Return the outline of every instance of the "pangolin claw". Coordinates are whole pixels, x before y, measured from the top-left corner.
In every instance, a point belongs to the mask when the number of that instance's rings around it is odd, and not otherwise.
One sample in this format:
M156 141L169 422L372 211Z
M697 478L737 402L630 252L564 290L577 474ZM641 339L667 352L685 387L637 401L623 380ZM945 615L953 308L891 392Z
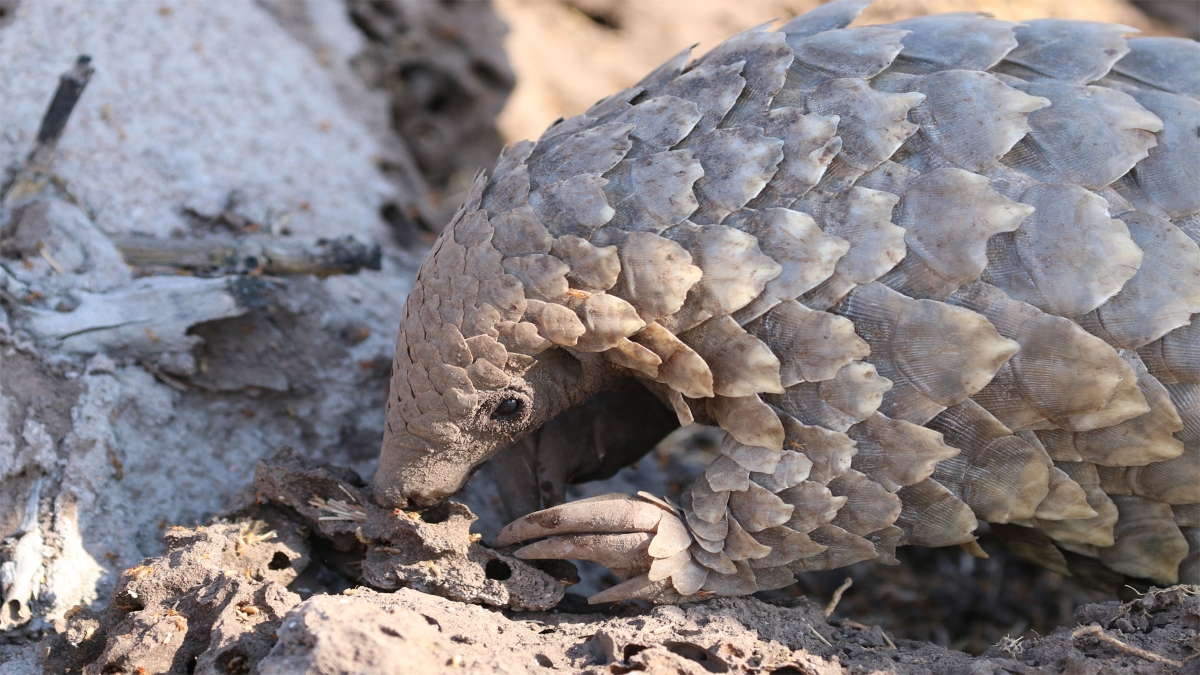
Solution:
M678 602L691 593L680 593L672 580L691 563L690 547L693 539L674 507L657 498L617 493L561 505L530 514L511 523L502 530L495 540L496 546L505 546L535 538L548 537L520 548L514 555L523 559L572 559L596 562L605 566L624 581L589 598L590 603L640 599L658 602ZM684 583L688 589L696 584Z

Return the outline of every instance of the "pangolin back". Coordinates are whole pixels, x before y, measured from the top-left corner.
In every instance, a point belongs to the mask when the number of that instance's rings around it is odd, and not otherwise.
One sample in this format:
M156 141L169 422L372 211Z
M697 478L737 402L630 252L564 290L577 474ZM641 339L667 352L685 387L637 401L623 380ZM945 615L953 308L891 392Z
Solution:
M669 400L682 423L710 419L726 431L720 457L680 496L692 547L669 571L678 593L738 594L790 585L796 572L829 569L871 559L892 563L897 545L973 545L978 521L985 521L1020 554L1060 571L1090 558L1120 573L1162 582L1200 582L1200 88L1200 43L1176 38L1125 38L1127 26L1049 19L1017 24L968 13L921 17L886 26L846 28L868 1L839 0L770 30L765 25L737 35L691 63L687 49L629 88L505 151L492 177L480 179L442 240L480 258L493 257L524 301L519 312L491 303L482 289L460 323L467 343L491 329L508 354L535 355L554 346L596 353L637 374Z

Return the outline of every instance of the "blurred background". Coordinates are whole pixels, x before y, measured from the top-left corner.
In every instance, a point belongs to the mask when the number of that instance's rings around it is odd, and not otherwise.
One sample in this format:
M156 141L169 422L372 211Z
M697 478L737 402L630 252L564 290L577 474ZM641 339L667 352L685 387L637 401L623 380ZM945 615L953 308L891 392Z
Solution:
M490 168L501 144L536 138L555 120L579 114L601 98L630 85L671 56L694 44L693 56L699 56L732 35L762 23L786 21L822 3L813 0L345 0L353 22L367 36L367 47L353 59L355 70L372 88L387 90L392 100L391 123L407 144L432 191L434 213L424 212L416 224L434 232L461 200L478 167ZM1049 17L1120 23L1146 35L1200 37L1200 0L876 0L853 25L880 24L933 13L973 11L1012 21ZM303 2L259 0L278 17L292 17L292 33L303 23Z
M817 0L495 0L496 11L510 27L505 44L518 83L498 121L502 137L508 142L537 137L554 118L577 115L603 96L635 83L642 75L682 49L698 43L694 55L700 55L733 34L765 22L789 19L820 4ZM1200 1L1149 0L1135 4L1122 0L879 0L867 8L854 25L885 23L927 14L968 11L988 13L1000 19L1018 21L1049 17L1120 23L1150 34L1196 37L1200 22Z

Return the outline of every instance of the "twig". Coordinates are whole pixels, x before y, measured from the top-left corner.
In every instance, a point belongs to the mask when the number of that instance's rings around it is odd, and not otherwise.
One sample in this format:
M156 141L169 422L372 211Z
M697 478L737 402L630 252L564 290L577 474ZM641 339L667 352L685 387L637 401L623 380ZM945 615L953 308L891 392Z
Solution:
M154 377L170 387L180 392L188 392L192 388L186 383L168 375L153 365L148 363L142 363L143 368L150 372Z
M11 206L33 197L47 184L59 139L94 70L90 65L91 56L80 55L72 69L61 75L59 85L42 120L35 144L15 181L4 196L5 204Z
M1070 634L1072 639L1086 635L1093 635L1099 640L1125 653L1136 656L1154 662L1164 663L1176 667L1182 667L1183 663L1123 642L1116 638L1109 635L1098 625L1080 626Z
M847 577L844 581L835 591L830 601L824 610L824 614L826 618L830 617L835 610L841 599L845 591L850 588L853 582L851 578Z
M870 631L873 628L859 622L848 619L844 619L845 624L857 629ZM890 648L894 649L898 648L896 646L889 636L880 628L880 633L887 644Z
M343 486L339 482L338 488L350 498L351 502L357 503L358 499Z
M833 645L823 636L810 624L806 620L802 619L811 632L822 642L826 645L832 647Z
M321 511L333 514L329 516L319 516L317 521L345 521L366 522L366 513L363 507L345 502L341 500L327 500L315 495L307 503Z
M306 242L285 240L264 236L247 236L238 238L208 238L201 240L178 240L137 237L114 238L113 241L128 265L145 268L174 268L208 276L235 274L313 274L320 276L356 273L363 269L381 270L381 247L363 243L350 236Z
M65 271L61 264L56 261L45 247L44 243L39 242L37 246L37 250L40 255L51 267L57 274L65 274Z
M57 144L73 111L94 71L90 65L91 57L87 55L79 55L72 69L60 75L60 82L53 98L42 120L37 137L37 142L26 163L26 168L34 171L43 172L48 171L53 160Z

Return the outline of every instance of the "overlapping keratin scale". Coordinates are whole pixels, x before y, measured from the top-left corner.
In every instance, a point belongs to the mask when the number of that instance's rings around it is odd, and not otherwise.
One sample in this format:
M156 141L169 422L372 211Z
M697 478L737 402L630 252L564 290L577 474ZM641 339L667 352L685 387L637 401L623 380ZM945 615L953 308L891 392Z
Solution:
M1126 93L1108 88L1047 79L1028 81L1006 76L1006 83L1030 95L1048 99L1052 105L1029 114L1029 122L1033 130L1004 158L1005 162L1045 182L1068 182L1092 190L1103 188L1129 171L1158 143L1153 135L1163 129L1163 122Z
M1168 220L1137 211L1121 215L1134 240L1144 253L1144 259L1138 271L1117 294L1090 314L1078 319L1085 328L1115 346L1127 349L1137 349L1190 322L1191 315L1200 311L1200 246Z
M887 68L903 48L902 40L909 32L889 27L871 26L843 29L836 29L810 35L787 33L787 40L793 51L794 60L788 72L787 85L789 89L798 90L810 89L827 80L846 78L871 78Z
M803 382L787 387L782 394L767 394L762 397L766 402L782 410L800 422L840 432L844 432L853 425L868 418L878 410L884 395L894 384L879 374L874 365L863 361L853 361L838 370L833 378L813 383Z
M1182 420L1165 387L1147 371L1134 352L1124 353L1137 376L1138 384L1149 411L1109 426L1083 431L1056 429L1040 430L1036 432L1051 457L1068 461L1086 461L1109 467L1137 466L1177 458L1183 451L1183 443L1172 435L1184 429Z
M962 403L948 408L928 423L928 427L942 433L948 446L963 450L960 454L939 463L932 478L965 501L978 518L989 522L1004 523L1033 517L1050 490L1051 460L1044 452L1013 434L985 410L969 399ZM1080 487L1077 498L1082 504L1084 513L1088 512L1084 493Z
M1046 426L1081 431L1110 426L1147 412L1149 408L1138 387L1135 371L1113 348L1083 330L1074 322L1042 312L1030 305L1011 298L999 289L986 283L976 282L963 287L946 301L950 304L966 308L985 316L1002 336L1017 341L1021 350L1003 365L989 384L974 395L973 399L1008 427L1015 430L1040 428Z
M1138 31L1125 25L1056 19L1037 19L1015 27L1018 46L1005 55L1005 62L1019 66L1040 76L1082 84L1097 80L1109 71L1113 65L1130 51L1123 36Z
M800 297L801 301L815 309L829 309L835 306L856 286L871 283L898 264L906 255L905 230L891 221L893 210L899 200L898 195L856 185L833 195L816 194L794 205L797 209L810 214L826 233L841 238L850 244L849 250L838 260L833 273L822 283Z
M1167 383L1163 385L1170 397L1181 420L1183 428L1175 433L1176 438L1183 442L1186 447L1200 445L1200 383L1192 383L1180 382L1178 383Z
M1190 323L1167 333L1158 340L1139 348L1138 352L1150 373L1165 384L1184 382L1200 383L1200 314L1194 314L1190 319Z
M838 313L852 320L858 333L872 347L868 359L894 386L883 395L880 411L890 417L923 425L947 407L961 402L987 385L1000 367L1019 350L1019 344L1001 336L982 315L932 300L914 300L877 283L855 288L838 309Z
M1086 518L1064 519L1053 521L1038 521L1035 525L1066 549L1080 552L1080 547L1101 547L1111 546L1114 541L1113 529L1118 517L1116 505L1102 488L1098 471L1096 465L1084 462L1055 462L1055 466L1085 491L1088 506L1097 514ZM1092 550L1084 548L1083 552Z
M1185 555L1200 556L1188 465L1196 448L1200 339L1200 251L1185 231L1199 206L1193 173L1171 169L1196 152L1197 76L1176 66L1196 43L1160 38L1125 40L1126 28L1055 20L1016 25L972 14L921 17L886 27L845 28L867 2L839 0L768 32L761 27L739 34L689 66L684 51L638 84L549 129L540 142L508 148L478 207L470 207L455 228L473 233L439 245L450 262L474 254L523 299L479 287L489 300L437 308L438 320L458 323L467 349L435 356L463 371L423 372L435 355L416 347L396 357L415 379L486 389L526 358L552 346L606 352L610 360L661 387L682 421L715 422L728 432L721 456L684 494L682 515L693 544L654 561L651 575L680 593L744 594L789 583L793 572L831 568L867 559L890 561L898 544L945 545L972 541L977 517L1029 535L1014 542L1068 572L1059 548L1097 558L1120 572L1169 581ZM420 415L461 404L453 395L398 403ZM445 341L429 319L408 338ZM432 271L413 290L422 297L438 296Z
M914 484L930 477L939 463L959 455L959 448L948 445L938 431L901 420L894 420L877 413L848 429L847 434L856 444L857 451L851 465L877 482L888 491L894 493L904 486Z
M1017 44L1013 29L1018 24L995 20L978 13L964 12L918 17L894 23L893 27L910 32L903 40L904 48L894 66L899 72L926 73L952 69L975 70L988 70L1008 54Z
M1163 130L1157 134L1157 145L1150 149L1148 157L1137 164L1131 173L1137 185L1149 201L1167 217L1178 218L1200 210L1200 194L1194 189L1200 179L1200 169L1192 160L1200 149L1200 139L1194 132L1200 122L1200 102L1194 98L1105 80L1108 86L1124 91L1163 122Z
M1136 274L1144 255L1133 241L1125 223L1108 215L1108 202L1093 193L1074 185L1037 183L1023 174L997 166L987 170L993 185L1003 193L1036 209L1012 234L1002 233L989 240L987 251L989 261L981 279L1001 289L1012 298L1028 303L1047 313L1070 318L1090 312L1120 291L1123 285Z
M988 240L995 234L1014 231L1035 209L1031 206L1014 202L991 188L986 178L958 168L941 168L926 172L909 182L900 206L896 224L903 228L907 253L900 263L880 278L880 282L910 297L943 300L963 285L978 279L988 262L986 251Z
M1170 505L1143 497L1117 495L1112 497L1119 514L1114 530L1115 544L1110 547L1099 548L1096 552L1098 557L1106 566L1125 574L1153 579L1161 583L1170 584L1177 583L1179 565L1189 552L1189 544L1176 524Z
M970 70L945 70L920 76L896 73L882 75L873 81L873 86L890 92L919 92L926 98L910 111L910 118L920 126L919 133L911 137L897 155L897 160L926 172L942 166L954 166L976 173L994 164L1031 130L1029 114L1050 106L1048 99L1024 93L988 73Z
M835 266L850 248L849 242L821 229L808 214L782 208L743 208L726 219L723 224L755 237L761 251L781 266L781 273L768 281L761 294L750 303L735 313L735 318L743 325L784 301L800 296L823 282L834 274Z
M1200 44L1193 40L1168 37L1133 38L1127 42L1130 52L1113 66L1112 74L1129 79L1137 84L1160 90L1200 99L1200 74L1191 66L1200 55Z
M769 345L780 357L780 383L785 388L804 382L821 382L833 379L843 367L868 355L871 348L854 332L854 325L843 317L810 309L792 299L779 304L762 316L744 326L747 332Z

